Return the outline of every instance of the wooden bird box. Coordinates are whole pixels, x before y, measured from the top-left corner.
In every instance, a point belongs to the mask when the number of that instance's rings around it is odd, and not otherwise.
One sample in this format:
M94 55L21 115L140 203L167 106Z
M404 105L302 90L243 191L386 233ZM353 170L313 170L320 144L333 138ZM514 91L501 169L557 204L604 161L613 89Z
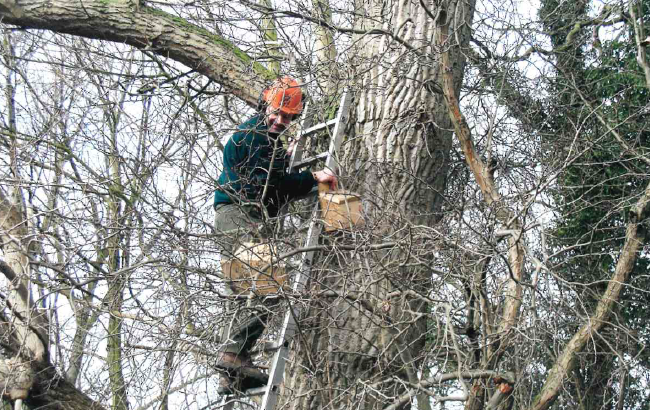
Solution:
M352 230L364 224L361 199L359 195L347 191L337 190L339 191L320 192L319 197L321 208L324 229L327 232L338 230Z
M285 264L276 260L277 254L269 243L243 243L241 247L236 251L234 257L221 263L223 273L226 279L231 281L230 285L232 290L238 295L246 295L250 292L260 295L266 295L272 293L276 293L285 283L287 279L287 270Z

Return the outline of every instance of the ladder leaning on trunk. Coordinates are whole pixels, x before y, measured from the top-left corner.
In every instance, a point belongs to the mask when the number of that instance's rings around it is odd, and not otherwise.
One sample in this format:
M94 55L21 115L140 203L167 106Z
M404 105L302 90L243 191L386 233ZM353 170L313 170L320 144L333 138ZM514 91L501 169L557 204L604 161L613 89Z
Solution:
M336 155L341 145L348 120L351 101L351 92L347 89L342 95L337 115L335 119L312 126L308 107L302 121L298 140L292 154L289 172L312 165L320 160L324 160L324 167L332 170L336 173L338 169ZM296 320L300 314L300 307L290 305L285 315L278 339L264 350L275 351L271 364L268 382L266 386L247 390L241 395L231 397L222 408L226 410L232 410L235 402L242 398L264 395L259 410L273 410L277 402L280 388L283 381L286 362L289 352L289 345L297 330ZM328 151L303 159L303 149L306 137L322 131L333 128ZM303 291L310 276L312 262L316 251L303 252L292 286L293 292L297 294ZM311 213L311 218L304 245L307 249L318 244L322 229L319 219L320 214L318 200Z

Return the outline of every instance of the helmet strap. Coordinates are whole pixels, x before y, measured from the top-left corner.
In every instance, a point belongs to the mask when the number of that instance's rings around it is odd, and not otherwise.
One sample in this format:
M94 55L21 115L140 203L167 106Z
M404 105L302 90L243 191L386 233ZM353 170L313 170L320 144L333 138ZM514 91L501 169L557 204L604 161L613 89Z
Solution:
M268 105L267 101L265 99L265 95L268 89L268 88L263 90L260 94L258 98L257 107L257 111L264 114Z

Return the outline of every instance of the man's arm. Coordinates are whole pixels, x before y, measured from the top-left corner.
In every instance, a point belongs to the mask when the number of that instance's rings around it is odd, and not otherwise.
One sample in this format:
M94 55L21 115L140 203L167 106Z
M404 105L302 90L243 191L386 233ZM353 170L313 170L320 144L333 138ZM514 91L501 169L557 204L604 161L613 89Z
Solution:
M260 190L260 196L268 182L266 200L285 202L306 195L319 182L329 183L331 189L337 189L337 179L332 170L326 169L312 172L306 171L291 173L286 173L287 159L279 141L275 143L257 134L251 142L251 175L253 182Z

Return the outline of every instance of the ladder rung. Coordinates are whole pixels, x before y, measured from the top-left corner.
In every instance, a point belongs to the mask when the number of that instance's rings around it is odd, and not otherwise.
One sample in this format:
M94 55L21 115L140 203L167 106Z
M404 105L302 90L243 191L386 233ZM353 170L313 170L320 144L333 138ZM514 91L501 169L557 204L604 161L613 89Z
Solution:
M336 119L335 119L322 123L320 123L316 125L306 129L300 134L303 136L307 136L332 126L336 124Z
M328 152L323 152L313 157L309 157L296 163L293 168L300 168L311 165L317 161L320 160L327 158L328 154Z
M275 342L268 342L264 343L261 349L263 351L271 351L276 350L280 347L282 346L282 345Z
M249 389L244 391L239 394L235 394L231 395L225 407L228 408L232 408L233 405L238 399L250 397L261 396L265 394L268 386L256 387L258 388Z
M240 396L242 397L250 397L264 395L266 391L267 387L268 386L262 386L264 387L252 388L254 389L249 389L243 392L244 394Z

